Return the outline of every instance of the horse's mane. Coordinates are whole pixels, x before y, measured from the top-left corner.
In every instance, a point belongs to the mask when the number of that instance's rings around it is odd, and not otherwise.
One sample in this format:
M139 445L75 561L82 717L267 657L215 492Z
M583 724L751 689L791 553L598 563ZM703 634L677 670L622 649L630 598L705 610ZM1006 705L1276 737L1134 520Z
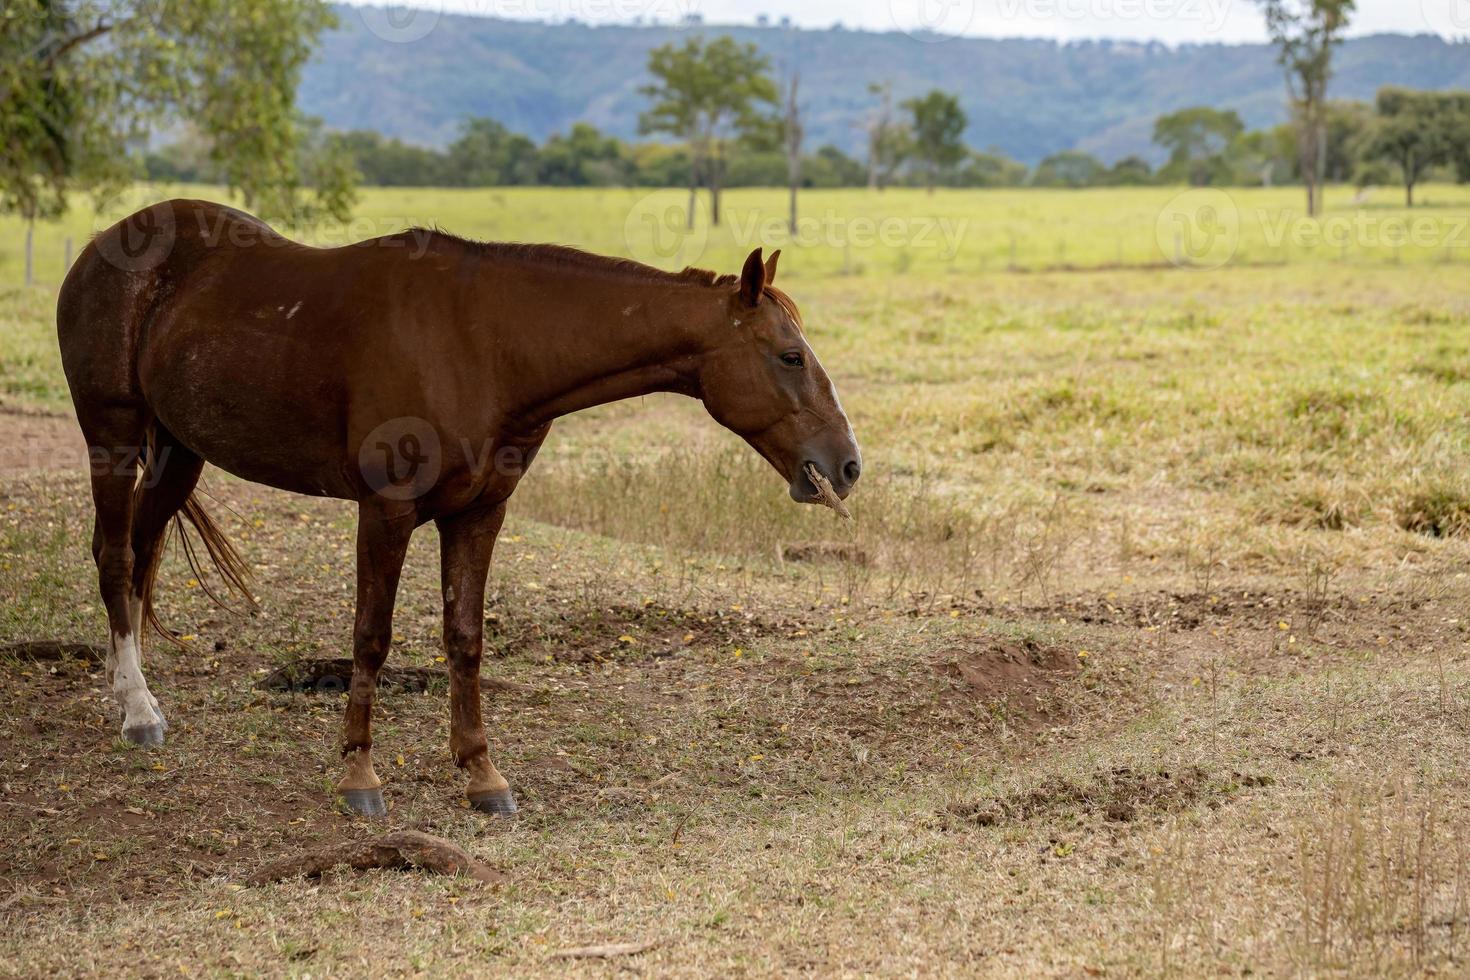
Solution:
M468 249L483 256L533 264L576 269L621 278L633 278L651 282L680 283L713 287L737 285L739 275L717 273L711 270L690 266L676 272L670 272L630 259L605 256L569 246L554 244L479 241L455 235L438 228L416 228L404 233L427 232L436 238ZM765 291L788 315L799 328L803 324L794 302L787 294L769 285Z
M738 277L691 266L677 272L668 272L635 260L606 256L559 244L483 241L462 237L437 228L413 228L404 234L428 232L437 239L465 248L483 256L533 264L570 268L659 282L682 282L713 286L734 284Z

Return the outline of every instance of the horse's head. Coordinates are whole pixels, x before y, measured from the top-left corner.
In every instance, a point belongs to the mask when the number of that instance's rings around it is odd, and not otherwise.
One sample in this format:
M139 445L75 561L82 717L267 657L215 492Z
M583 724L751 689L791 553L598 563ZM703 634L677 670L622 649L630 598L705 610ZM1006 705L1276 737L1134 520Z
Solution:
M745 439L788 481L793 500L814 503L820 496L805 468L810 464L826 477L839 497L845 498L862 471L860 453L852 430L829 379L804 336L800 314L789 297L773 287L779 250L764 264L758 248L749 257L727 301L728 335L715 341L700 369L701 398L713 418Z

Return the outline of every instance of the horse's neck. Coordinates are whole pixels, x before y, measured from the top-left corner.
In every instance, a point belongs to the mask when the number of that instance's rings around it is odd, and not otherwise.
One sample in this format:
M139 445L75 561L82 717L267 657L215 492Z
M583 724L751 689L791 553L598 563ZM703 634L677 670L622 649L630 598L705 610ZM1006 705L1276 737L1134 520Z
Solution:
M627 283L583 278L571 273L558 287L577 299L576 310L548 318L526 339L530 346L522 363L537 363L539 371L524 380L514 415L524 427L538 427L564 415L595 406L660 391L673 391L697 397L697 371L711 332L717 328L723 301L714 288L692 283Z

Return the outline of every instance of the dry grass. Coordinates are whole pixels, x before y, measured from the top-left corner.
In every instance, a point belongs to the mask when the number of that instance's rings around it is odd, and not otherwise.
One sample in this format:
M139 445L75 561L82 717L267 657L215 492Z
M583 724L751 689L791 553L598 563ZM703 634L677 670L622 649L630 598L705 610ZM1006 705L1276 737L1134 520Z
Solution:
M385 691L377 734L390 818L371 828L334 808L338 697L256 690L256 679L301 656L342 656L351 630L352 508L208 478L263 598L259 615L234 618L214 609L175 558L164 568L160 611L192 639L148 651L148 672L175 728L156 754L125 747L99 672L88 664L0 661L0 962L14 975L613 973L626 968L672 975L1314 976L1459 975L1467 971L1470 707L1470 496L1461 474L1470 444L1465 281L1405 265L1089 274L793 278L814 340L850 411L867 463L847 524L789 502L771 471L691 403L655 397L566 419L520 490L498 549L487 616L487 670L513 683L487 699L494 755L525 807L517 821L488 821L460 807L442 689ZM0 472L0 640L100 640L86 491L77 469L44 470L34 452ZM385 870L244 888L268 861L310 846L400 828L447 837L508 877L501 886ZM25 412L64 405L40 292L1 297L4 399ZM440 652L436 548L430 530L412 547L395 626L394 663L431 668ZM7 414L7 438L60 451L62 422ZM609 943L641 948L606 960L556 954Z

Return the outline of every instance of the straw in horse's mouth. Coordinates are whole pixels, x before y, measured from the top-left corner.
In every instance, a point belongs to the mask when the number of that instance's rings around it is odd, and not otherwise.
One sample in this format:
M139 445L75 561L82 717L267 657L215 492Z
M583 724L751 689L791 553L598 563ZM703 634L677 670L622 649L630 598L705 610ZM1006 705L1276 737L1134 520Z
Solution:
M853 520L852 515L842 499L836 494L830 482L817 468L814 464L808 463L805 468L806 473L817 491L816 501L838 513L843 519L849 521Z

